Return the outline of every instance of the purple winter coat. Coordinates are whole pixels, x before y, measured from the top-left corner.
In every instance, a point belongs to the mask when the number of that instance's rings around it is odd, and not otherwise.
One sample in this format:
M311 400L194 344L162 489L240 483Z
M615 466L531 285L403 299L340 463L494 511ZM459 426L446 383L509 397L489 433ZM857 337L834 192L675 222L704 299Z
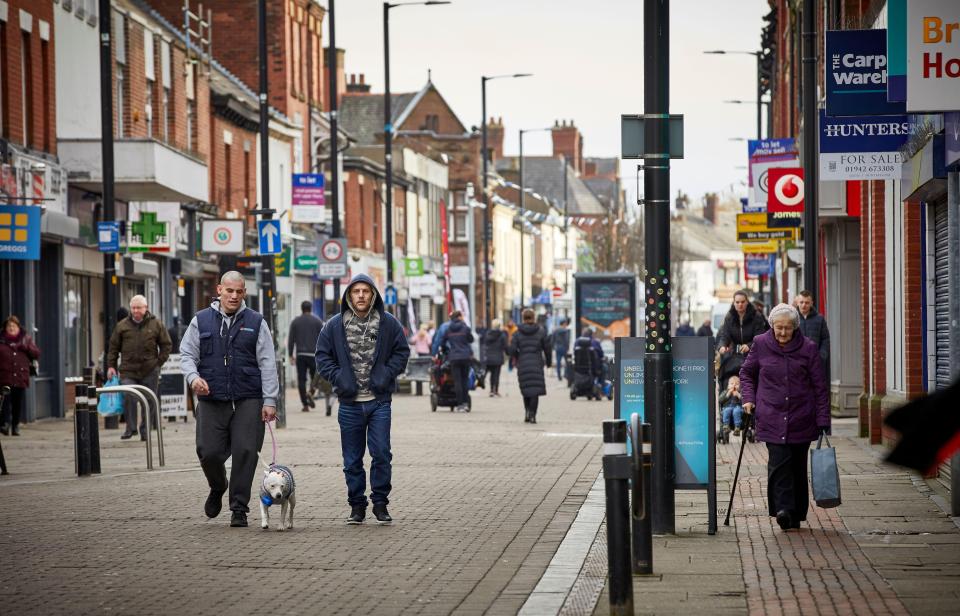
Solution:
M797 330L792 339L781 348L771 329L754 339L754 343L740 371L741 388L743 403L755 403L756 438L763 442L779 444L793 444L808 443L818 438L820 428L829 428L831 421L828 389L819 352L815 343L805 337Z

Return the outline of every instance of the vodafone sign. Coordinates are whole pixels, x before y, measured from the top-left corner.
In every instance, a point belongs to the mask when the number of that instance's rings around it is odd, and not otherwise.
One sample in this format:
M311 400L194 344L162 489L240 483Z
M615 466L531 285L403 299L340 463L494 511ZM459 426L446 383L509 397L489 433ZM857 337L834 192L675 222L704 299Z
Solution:
M803 168L798 168L781 167L768 169L768 212L772 213L783 212L802 212L804 205L804 191Z

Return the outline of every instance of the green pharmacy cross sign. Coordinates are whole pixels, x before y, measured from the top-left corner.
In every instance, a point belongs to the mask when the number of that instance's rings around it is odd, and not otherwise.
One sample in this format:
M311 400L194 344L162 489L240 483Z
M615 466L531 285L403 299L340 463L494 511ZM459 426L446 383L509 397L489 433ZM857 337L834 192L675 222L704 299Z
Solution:
M169 223L157 220L157 214L153 212L141 212L139 220L130 223L127 250L131 252L170 252L170 245L168 227Z

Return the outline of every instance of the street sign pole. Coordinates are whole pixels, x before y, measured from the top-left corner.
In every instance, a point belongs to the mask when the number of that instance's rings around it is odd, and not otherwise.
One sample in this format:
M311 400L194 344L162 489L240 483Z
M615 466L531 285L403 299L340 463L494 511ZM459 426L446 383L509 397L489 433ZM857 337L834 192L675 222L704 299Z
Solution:
M258 0L259 110L259 123L261 178L261 189L260 210L264 219L271 220L273 215L270 205L269 132L267 53L267 19L266 0ZM280 384L280 394L277 401L277 427L285 427L285 406L284 401L285 385L284 354L278 351L279 333L277 329L275 302L276 278L274 268L274 255L261 256L262 312L273 336Z
M113 61L111 32L113 15L110 0L99 0L100 66L101 145L103 178L102 183L102 204L103 222L115 221L114 182L113 101L113 89L112 72ZM116 253L105 253L103 257L104 269L103 283L104 341L109 341L113 330L119 305L119 289L116 268ZM102 369L105 379L107 368L107 354L104 352Z
M645 376L644 395L648 405L653 432L652 525L654 534L671 534L675 533L674 391L672 370L673 362L670 334L671 297L670 290L670 177L669 94L669 0L644 0L644 7L644 115L650 125L645 128L644 186L645 216L645 299L646 333L644 363Z

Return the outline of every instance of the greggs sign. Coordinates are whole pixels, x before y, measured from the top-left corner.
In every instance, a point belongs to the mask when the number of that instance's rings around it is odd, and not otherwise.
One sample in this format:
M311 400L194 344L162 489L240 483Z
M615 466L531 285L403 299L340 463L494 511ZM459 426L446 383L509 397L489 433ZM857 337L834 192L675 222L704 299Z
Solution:
M931 112L956 110L960 96L960 3L955 0L909 0L907 10L907 112Z

